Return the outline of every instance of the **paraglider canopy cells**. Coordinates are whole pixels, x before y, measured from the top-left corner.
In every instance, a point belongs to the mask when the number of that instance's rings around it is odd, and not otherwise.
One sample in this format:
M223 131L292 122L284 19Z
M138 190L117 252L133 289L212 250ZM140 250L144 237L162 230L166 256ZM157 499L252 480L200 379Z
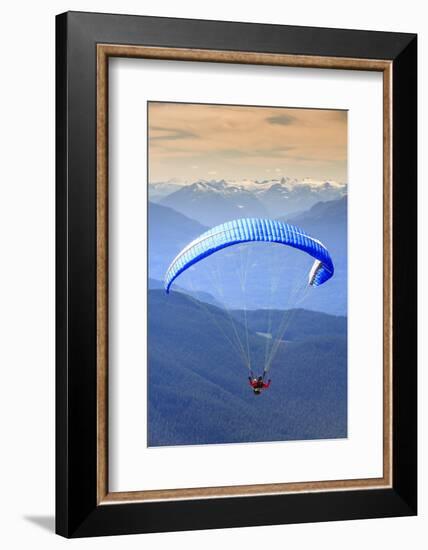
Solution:
M320 241L310 236L298 227L277 220L254 218L244 218L227 222L211 229L201 235L182 249L169 266L165 276L165 289L168 294L172 284L177 277L191 266L218 251L227 247L247 242L276 243L282 244L304 251L316 259L309 274L308 284L312 286L320 286L334 275L334 266L328 251Z

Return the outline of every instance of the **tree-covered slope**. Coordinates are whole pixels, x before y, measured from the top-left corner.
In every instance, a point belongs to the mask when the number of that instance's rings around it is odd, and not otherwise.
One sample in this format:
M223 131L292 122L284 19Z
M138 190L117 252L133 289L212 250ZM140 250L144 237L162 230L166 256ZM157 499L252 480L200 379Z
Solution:
M150 290L149 295L149 364L148 368L149 388L149 419L148 430L150 446L289 440L347 437L347 418L346 333L343 328L344 318L328 319L329 331L317 330L330 316L306 311L297 313L298 322L292 341L280 345L270 373L272 386L260 396L254 396L248 384L248 371L234 336L234 329L242 340L245 336L244 327L235 319L232 325L229 315L221 309L198 301L181 293L172 293L168 296L161 290ZM249 339L255 371L262 367L267 339L250 329Z

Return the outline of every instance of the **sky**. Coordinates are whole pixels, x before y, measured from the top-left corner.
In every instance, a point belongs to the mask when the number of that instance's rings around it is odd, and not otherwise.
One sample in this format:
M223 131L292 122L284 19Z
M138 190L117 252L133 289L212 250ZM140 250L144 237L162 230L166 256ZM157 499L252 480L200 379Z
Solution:
M296 109L287 108L148 102L149 171L150 183L178 179L191 183L200 179L211 180L271 179L284 176L298 179L309 178L322 181L331 180L347 183L347 112L338 110Z

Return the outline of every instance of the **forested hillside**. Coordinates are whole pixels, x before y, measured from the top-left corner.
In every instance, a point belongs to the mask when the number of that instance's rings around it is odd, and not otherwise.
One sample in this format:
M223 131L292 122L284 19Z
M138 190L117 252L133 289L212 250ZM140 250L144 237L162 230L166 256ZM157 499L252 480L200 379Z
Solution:
M294 315L295 323L288 334L287 340L280 345L269 374L272 379L271 387L258 397L254 395L248 383L248 369L233 336L231 319L223 309L200 302L177 291L167 295L161 290L149 290L149 385L149 408L148 439L151 446L331 438L341 438L347 436L347 367L346 318L300 310ZM254 312L249 319L249 342L254 371L262 368L266 349L266 337L256 333L264 323L258 312ZM233 324L240 338L244 338L244 328L235 318Z

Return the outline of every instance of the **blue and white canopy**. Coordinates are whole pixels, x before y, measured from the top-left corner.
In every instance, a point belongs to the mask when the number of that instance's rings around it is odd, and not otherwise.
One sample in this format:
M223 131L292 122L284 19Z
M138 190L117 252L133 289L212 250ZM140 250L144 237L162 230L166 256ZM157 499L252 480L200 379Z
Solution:
M243 218L230 221L214 227L201 235L181 250L171 263L166 273L164 282L167 294L173 282L180 274L194 264L220 250L233 245L249 242L269 242L287 245L303 251L316 258L309 274L309 286L320 286L332 277L334 273L334 266L328 250L320 241L310 236L299 227L276 220L257 218Z

